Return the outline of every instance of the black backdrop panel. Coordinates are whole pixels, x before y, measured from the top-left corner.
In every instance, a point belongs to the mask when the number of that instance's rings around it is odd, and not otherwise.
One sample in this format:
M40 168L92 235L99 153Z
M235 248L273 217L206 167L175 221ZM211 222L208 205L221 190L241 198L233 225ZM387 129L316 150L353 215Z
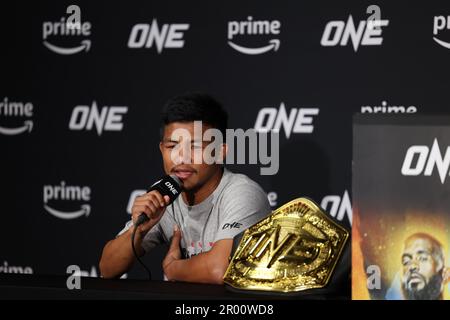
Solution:
M64 274L68 265L76 264L91 275L98 274L98 262L103 245L117 233L129 218L126 208L133 191L146 188L163 173L158 147L159 110L168 98L187 91L204 91L213 95L224 104L230 115L230 128L254 128L259 113L269 107L279 118L285 108L287 114L318 110L310 117L312 132L302 133L287 125L281 126L279 172L274 176L261 176L259 165L230 165L231 170L244 173L259 182L269 194L274 208L300 196L310 196L347 228L351 227L351 177L352 115L360 111L434 113L447 113L450 50L433 40L450 41L447 18L450 14L450 3L442 1L411 3L407 1L377 1L382 26L380 31L367 30L367 21L375 11L366 12L372 2L298 1L194 1L133 1L121 2L99 1L46 1L37 3L2 3L0 78L0 139L2 172L0 182L2 231L0 235L0 267L3 272L28 271L39 274ZM80 7L82 35L67 35L60 25L71 15L65 11L71 3ZM146 259L154 271L155 278L162 278L160 262L165 252L163 247ZM241 48L265 48L266 52L252 55L235 50L229 42ZM50 213L48 208L74 215L69 219L63 219ZM144 271L138 265L128 277L144 277ZM152 43L145 47L148 36L160 37ZM130 43L133 28L139 31ZM332 32L324 36L327 24ZM357 30L368 32L366 37ZM348 269L349 262L340 266Z

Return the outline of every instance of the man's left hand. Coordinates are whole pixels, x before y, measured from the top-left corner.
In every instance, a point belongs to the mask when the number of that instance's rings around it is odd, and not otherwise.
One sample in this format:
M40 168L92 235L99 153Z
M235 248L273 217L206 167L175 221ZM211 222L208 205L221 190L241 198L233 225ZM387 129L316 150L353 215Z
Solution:
M175 225L172 239L170 247L165 258L162 263L162 268L163 266L164 274L169 278L167 279L171 280L170 273L171 266L173 262L181 259L180 241L181 239L181 231L177 225Z

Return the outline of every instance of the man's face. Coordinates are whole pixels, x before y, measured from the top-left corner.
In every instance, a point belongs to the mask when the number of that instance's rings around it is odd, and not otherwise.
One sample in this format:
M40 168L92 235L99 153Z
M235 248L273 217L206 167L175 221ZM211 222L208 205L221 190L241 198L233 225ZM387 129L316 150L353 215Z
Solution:
M439 272L442 268L432 256L432 245L429 240L420 238L411 238L405 245L402 257L403 272L402 281L402 289L407 298L412 299L437 299L441 292L442 275Z
M168 174L176 174L183 182L183 186L186 191L195 191L202 187L221 167L217 164L208 164L203 161L203 151L211 142L202 140L202 133L211 127L203 124L200 131L194 132L194 122L175 122L167 125L164 128L163 138L160 144L160 149L162 154L165 172ZM195 137L194 133L198 134Z

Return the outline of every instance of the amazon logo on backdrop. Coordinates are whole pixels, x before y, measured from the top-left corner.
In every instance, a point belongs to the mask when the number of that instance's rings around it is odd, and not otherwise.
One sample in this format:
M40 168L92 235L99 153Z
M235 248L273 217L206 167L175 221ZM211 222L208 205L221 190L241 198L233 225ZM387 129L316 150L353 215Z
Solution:
M280 41L278 37L280 33L281 23L279 20L254 20L253 16L248 16L246 21L228 21L228 45L235 50L241 53L249 55L254 55L263 54L272 51L278 51L280 45ZM258 41L263 35L267 35L267 40ZM255 38L255 35L258 40L257 44L250 39L251 37ZM252 45L250 45L250 41L252 41ZM234 38L238 37L238 39Z
M88 203L91 199L91 188L87 186L66 185L66 181L61 181L60 185L43 185L43 207L49 214L57 218L68 220L75 219L84 216L88 217L91 211L91 205ZM67 205L74 208L71 210L63 210L60 208L63 204L64 201L64 208L68 207Z
M16 135L27 132L31 132L33 127L33 122L31 118L33 114L34 105L30 102L21 102L11 101L6 97L0 101L0 119L4 118L8 120L8 124L4 123L7 121L2 120L0 123L0 134L7 135Z
M70 5L67 9L66 13L70 14L67 18L63 16L59 21L44 21L42 27L43 45L53 52L62 55L72 55L83 51L88 52L91 46L91 40L86 38L91 35L91 23L87 21L81 22L81 11L79 6L75 5ZM69 41L70 45L67 44Z

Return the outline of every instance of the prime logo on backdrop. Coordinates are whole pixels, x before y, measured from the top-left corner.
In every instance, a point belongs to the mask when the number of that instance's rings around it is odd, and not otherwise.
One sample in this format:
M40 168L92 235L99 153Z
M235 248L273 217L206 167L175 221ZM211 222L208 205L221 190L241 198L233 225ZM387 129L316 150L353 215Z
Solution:
M27 132L31 132L33 128L33 120L32 120L34 105L30 102L26 102L10 101L8 97L6 97L0 101L0 118L12 119L7 121L11 123L11 124L7 126L4 123L0 124L0 134L7 135L16 135ZM16 118L19 118L19 123L16 122Z
M447 29L447 33L446 31L447 37L450 33L448 30L450 30L450 16L435 16L433 22L433 40L441 46L447 49L450 49L450 42L439 39L437 36L442 34L442 31Z
M279 20L255 20L252 16L248 16L246 21L228 21L228 45L235 50L241 53L249 55L257 55L266 53L272 51L277 52L280 46L280 40L278 37L280 33L281 23ZM259 40L262 36L266 36L262 38L271 37L265 44L263 40L261 45L253 45L245 44L248 39L257 37ZM239 45L236 41L235 37L238 37Z
M66 181L61 181L60 185L43 185L43 207L49 214L59 219L68 220L75 219L84 216L88 217L91 212L91 206L89 202L91 199L91 188L88 186L66 185ZM64 205L64 207L75 207L75 210L65 210L55 207L60 205ZM52 200L52 205L48 203Z
M67 12L72 14L68 17L61 17L59 21L44 21L42 27L42 31L43 45L53 52L62 55L71 55L85 51L88 52L91 46L91 40L87 37L91 36L91 23L88 21L81 22L81 11L79 6L75 5L72 5L67 8ZM70 39L73 44L69 46L60 44L59 43L62 38Z

